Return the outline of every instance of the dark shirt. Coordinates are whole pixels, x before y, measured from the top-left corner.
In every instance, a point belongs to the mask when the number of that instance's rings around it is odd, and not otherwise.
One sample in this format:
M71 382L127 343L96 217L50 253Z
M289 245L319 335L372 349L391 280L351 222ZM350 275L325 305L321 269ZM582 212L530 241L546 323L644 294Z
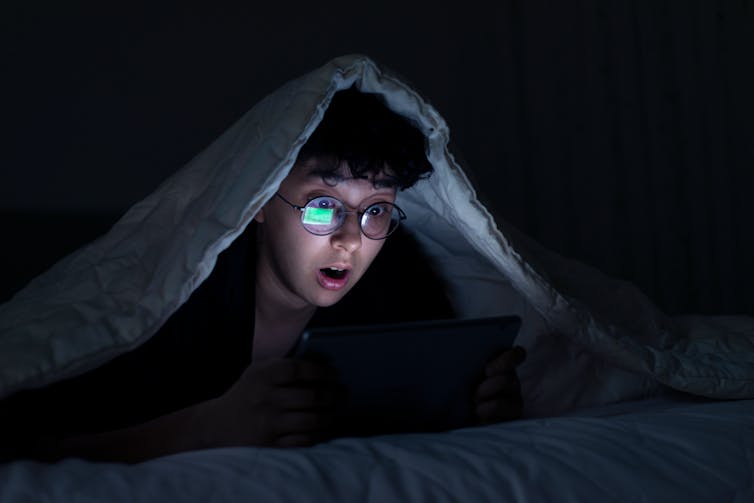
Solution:
M105 431L141 423L159 416L220 395L232 385L251 362L254 325L255 259L255 233L253 224L219 255L214 270L153 337L139 347L83 375L52 384L39 390L22 391L0 403L0 428L21 443L40 436L58 436ZM342 325L391 322L454 317L440 281L430 270L413 239L407 233L399 232L389 238L382 250L360 282L335 306L318 309L309 326Z

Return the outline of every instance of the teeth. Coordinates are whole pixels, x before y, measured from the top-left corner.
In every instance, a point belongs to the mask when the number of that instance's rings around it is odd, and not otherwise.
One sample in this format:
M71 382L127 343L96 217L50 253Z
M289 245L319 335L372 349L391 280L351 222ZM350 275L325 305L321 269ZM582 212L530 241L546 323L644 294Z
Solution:
M344 269L340 269L333 267L331 267L327 268L334 271L338 271L340 272L344 271Z

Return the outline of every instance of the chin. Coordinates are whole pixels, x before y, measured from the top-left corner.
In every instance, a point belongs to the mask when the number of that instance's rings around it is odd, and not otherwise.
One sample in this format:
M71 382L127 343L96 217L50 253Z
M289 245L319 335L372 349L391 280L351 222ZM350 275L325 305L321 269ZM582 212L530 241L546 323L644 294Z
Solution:
M336 304L343 299L350 289L345 291L331 292L326 292L325 294L317 296L314 303L315 306L323 308L332 306Z
M339 296L336 298L324 299L320 299L319 301L315 303L316 307L323 308L329 307L334 305L338 303L342 298L344 296Z

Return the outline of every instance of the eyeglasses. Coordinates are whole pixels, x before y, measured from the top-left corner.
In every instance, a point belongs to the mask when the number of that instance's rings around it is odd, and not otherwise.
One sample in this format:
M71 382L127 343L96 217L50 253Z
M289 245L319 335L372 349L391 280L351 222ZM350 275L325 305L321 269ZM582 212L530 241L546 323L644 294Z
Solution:
M290 202L277 192L278 197L293 208L301 212L301 222L304 229L315 235L322 236L332 234L344 224L347 214L354 213L359 216L359 224L362 232L368 239L379 240L384 239L394 232L402 220L407 219L406 215L397 205L382 201L371 204L363 211L347 211L345 203L336 198L327 196L316 197L310 200L303 206L299 206Z

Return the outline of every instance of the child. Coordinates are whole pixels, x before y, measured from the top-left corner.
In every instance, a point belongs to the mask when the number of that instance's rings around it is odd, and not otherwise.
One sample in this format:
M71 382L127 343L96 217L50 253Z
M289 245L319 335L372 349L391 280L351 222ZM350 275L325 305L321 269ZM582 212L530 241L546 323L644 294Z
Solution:
M396 191L408 188L433 171L424 154L423 134L382 105L376 97L349 90L336 93L319 127L303 147L291 172L255 218L254 223L219 258L211 275L154 336L142 346L87 374L35 391L22 392L0 404L5 420L4 433L15 434L22 454L50 460L72 455L94 459L138 461L166 454L200 448L237 445L308 446L338 434L333 422L339 395L337 381L326 364L287 358L303 329L326 319L349 323L451 316L446 298L422 280L421 296L397 286L396 275L386 285L372 284L373 290L344 310L332 312L366 272L391 236L400 236L399 224L406 215L395 203ZM519 417L522 399L515 369L524 352L518 348L499 355L488 366L475 398L478 419L482 424ZM430 274L414 263L412 274ZM27 432L10 431L10 425ZM407 304L411 312L399 312Z

